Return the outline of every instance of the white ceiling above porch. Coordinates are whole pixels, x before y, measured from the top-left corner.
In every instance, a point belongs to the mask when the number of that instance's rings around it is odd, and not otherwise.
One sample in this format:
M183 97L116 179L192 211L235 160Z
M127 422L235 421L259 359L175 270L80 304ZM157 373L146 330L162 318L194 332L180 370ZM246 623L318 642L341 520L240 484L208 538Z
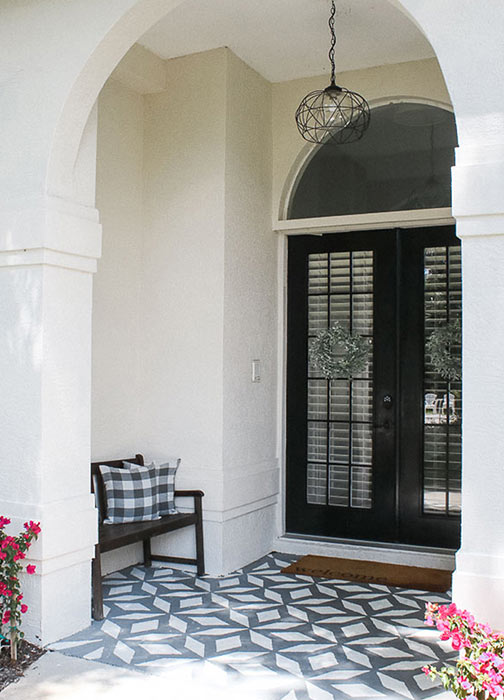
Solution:
M327 55L329 44L329 31L327 25L330 7L330 0L186 0L144 35L139 43L162 58L167 59L226 46L269 81L276 82L318 75L329 71ZM432 57L435 53L426 38L407 17L387 0L338 0L336 26L338 41L336 51L336 68L338 72Z

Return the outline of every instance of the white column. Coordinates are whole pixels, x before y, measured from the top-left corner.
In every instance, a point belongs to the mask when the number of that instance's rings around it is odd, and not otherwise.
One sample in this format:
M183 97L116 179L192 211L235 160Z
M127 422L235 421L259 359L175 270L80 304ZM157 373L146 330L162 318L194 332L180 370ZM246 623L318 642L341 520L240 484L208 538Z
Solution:
M502 185L504 181L504 144L486 147L482 145L458 149L456 166L453 172L454 213L457 219L457 232L462 240L463 270L463 471L462 494L462 537L461 548L457 555L453 586L453 600L459 605L472 611L477 618L492 625L496 629L504 630L504 520L502 516L504 499L504 212Z
M10 529L14 533L21 530L24 520L41 521L42 534L30 552L37 569L36 575L25 578L23 585L30 610L25 617L23 628L28 639L46 644L87 626L90 621L90 563L96 538L97 520L90 488L89 465L90 446L91 306L92 277L100 252L101 230L96 209L53 198L41 197L12 203L0 212L0 394L2 398L0 417L0 513L12 519Z

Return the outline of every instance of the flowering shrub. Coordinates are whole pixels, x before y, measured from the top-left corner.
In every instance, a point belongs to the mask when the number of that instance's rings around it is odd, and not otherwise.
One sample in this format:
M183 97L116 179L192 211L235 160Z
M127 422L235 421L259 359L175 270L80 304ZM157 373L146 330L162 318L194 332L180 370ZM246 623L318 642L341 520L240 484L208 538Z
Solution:
M447 666L437 669L431 665L423 667L424 672L432 679L439 678L446 689L452 691L456 697L474 700L502 699L504 695L504 635L492 631L488 625L476 622L473 616L468 611L458 609L454 603L447 606L428 603L426 607L426 624L436 627L441 633L440 640L451 640L452 648L460 653L459 659L455 662L455 666Z
M38 535L41 531L40 524L32 521L24 523L24 532L15 537L7 535L3 528L11 522L8 518L0 516L0 639L5 640L10 639L11 647L11 659L17 659L17 642L24 636L20 628L22 615L28 610L28 606L22 602L23 598L20 585L19 574L23 569L22 562L33 541L37 539ZM26 573L31 574L35 573L35 565L27 565ZM3 633L8 631L8 635Z

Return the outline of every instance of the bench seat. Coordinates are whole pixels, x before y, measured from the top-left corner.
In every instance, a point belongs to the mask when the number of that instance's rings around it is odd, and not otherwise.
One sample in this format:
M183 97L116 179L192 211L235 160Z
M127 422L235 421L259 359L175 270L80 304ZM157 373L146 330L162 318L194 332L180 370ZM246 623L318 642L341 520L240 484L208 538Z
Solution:
M92 563L92 579L93 599L92 610L94 619L99 620L103 619L103 598L101 560L102 553L142 541L144 565L151 566L153 560L158 561L196 565L198 577L205 574L204 560L202 511L202 499L204 495L201 490L175 490L175 497L192 497L194 502L194 512L166 515L157 520L107 524L102 521L106 518L106 500L104 488L99 468L100 464L123 469L123 461L143 466L145 461L140 453L133 458L95 462L91 464L92 491L95 495L99 516L99 540L95 547L95 556ZM196 558L189 558L151 554L151 538L184 528L189 526L195 526Z

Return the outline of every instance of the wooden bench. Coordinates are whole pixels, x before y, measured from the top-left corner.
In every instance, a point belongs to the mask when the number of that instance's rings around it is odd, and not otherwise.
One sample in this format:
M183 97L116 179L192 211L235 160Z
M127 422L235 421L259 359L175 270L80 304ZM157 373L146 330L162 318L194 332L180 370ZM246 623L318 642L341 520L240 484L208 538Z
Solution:
M157 520L136 522L121 524L104 524L103 521L106 517L106 502L104 486L99 469L99 465L123 468L123 461L144 466L144 458L140 453L133 458L95 462L91 464L92 491L95 495L99 516L99 540L95 547L95 556L92 563L92 589L93 601L92 608L93 618L97 620L103 619L103 594L102 587L101 554L133 543L142 542L144 565L151 566L152 560L196 565L198 577L205 574L204 560L202 516L202 498L204 494L201 490L175 490L175 497L192 497L194 501L194 512L176 514L164 516ZM195 525L196 559L171 556L152 555L150 538L186 527L191 525Z

